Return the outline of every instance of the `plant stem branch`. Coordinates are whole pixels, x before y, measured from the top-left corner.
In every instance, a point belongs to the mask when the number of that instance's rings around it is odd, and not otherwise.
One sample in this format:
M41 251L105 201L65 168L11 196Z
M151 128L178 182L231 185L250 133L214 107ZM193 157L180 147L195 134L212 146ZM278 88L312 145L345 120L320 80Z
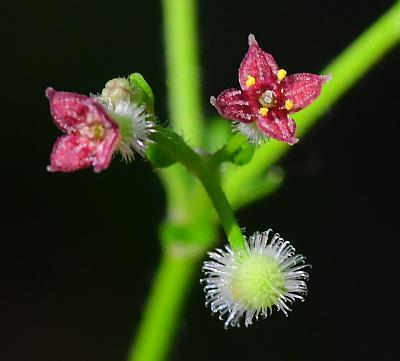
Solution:
M190 173L199 179L203 185L217 213L228 240L233 250L239 252L243 250L245 246L245 241L234 215L231 207L220 185L215 171L212 170L205 159L196 153L185 143L181 137L169 130L160 128L151 136L153 141L165 152L176 158L178 161L188 169Z

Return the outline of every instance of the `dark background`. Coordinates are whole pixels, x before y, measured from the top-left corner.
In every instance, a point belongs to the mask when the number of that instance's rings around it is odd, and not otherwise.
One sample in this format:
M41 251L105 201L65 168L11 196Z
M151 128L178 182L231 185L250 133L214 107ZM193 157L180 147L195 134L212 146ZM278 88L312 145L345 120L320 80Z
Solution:
M160 254L156 229L163 216L165 200L158 179L148 163L139 160L128 166L116 159L108 170L98 175L89 170L71 174L48 174L46 168L53 143L60 133L52 123L44 93L46 86L83 93L100 91L108 79L140 70L155 90L159 116L167 120L161 10L159 1L86 2L82 1L32 2L6 3L2 13L3 72L2 97L2 203L3 212L2 241L3 251L1 293L2 360L50 361L123 361L136 328ZM272 227L294 243L313 265L309 295L305 304L298 303L288 319L278 313L248 329L224 331L222 323L204 307L201 286L195 282L172 353L172 360L354 360L397 360L398 326L394 321L398 305L395 295L398 283L396 246L398 241L397 182L393 174L398 166L398 92L400 49L396 48L360 81L280 163L288 174L285 183L277 193L239 212L236 216L249 233ZM291 73L305 71L317 73L364 29L391 5L394 1L265 1L247 0L243 2L201 0L200 5L200 38L204 109L213 115L208 99L223 89L237 85L237 68L247 48L247 34L253 32L264 49L274 54L279 64Z

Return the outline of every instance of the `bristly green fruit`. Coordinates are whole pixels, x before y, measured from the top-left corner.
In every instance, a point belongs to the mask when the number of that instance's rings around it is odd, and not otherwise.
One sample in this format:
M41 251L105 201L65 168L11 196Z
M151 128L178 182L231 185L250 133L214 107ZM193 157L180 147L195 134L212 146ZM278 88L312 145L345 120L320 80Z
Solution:
M238 263L237 269L232 272L231 290L233 299L237 302L245 305L249 308L267 308L277 304L280 295L286 291L284 277L282 272L279 268L278 262L270 256L255 254L250 254L242 258Z
M211 260L204 262L203 268L206 278L202 280L206 285L204 289L206 293L206 305L210 305L212 312L219 313L221 319L225 319L225 328L232 326L239 327L242 318L246 327L251 325L254 319L258 320L260 316L264 318L271 314L273 307L287 315L291 310L290 305L297 300L304 301L304 297L307 293L307 285L308 273L305 268L311 267L305 263L305 257L300 254L296 254L293 246L275 233L269 241L269 234L273 231L269 230L261 233L255 232L247 241L245 251L235 252L227 244L224 249L217 249L213 252L208 253Z

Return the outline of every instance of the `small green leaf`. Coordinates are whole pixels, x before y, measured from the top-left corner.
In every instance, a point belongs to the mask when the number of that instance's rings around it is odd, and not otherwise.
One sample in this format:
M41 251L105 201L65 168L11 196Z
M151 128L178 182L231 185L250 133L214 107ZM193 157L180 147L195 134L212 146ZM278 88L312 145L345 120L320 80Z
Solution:
M154 95L152 89L144 78L140 73L132 73L129 77L129 82L133 90L133 100L136 102L145 104L147 113L150 114L154 114Z
M153 144L149 144L146 150L146 155L147 159L151 162L154 167L159 168L164 168L169 166L175 163L176 162L176 158L171 153L167 152L157 145L157 143L151 143Z
M244 165L250 162L252 158L255 151L255 146L252 144L248 143L244 143L240 148L240 149L233 154L231 158L231 161L235 164L240 165Z

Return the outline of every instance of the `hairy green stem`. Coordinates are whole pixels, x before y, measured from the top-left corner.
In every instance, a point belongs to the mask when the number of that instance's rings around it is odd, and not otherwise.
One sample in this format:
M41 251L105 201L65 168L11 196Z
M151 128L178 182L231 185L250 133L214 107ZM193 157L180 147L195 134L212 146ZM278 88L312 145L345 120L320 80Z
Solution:
M215 175L215 173L204 166L202 170L199 174L199 177L208 195L212 201L213 205L219 216L219 218L226 234L229 242L234 252L239 253L245 250L245 240L238 224L235 218L231 207Z
M347 91L385 54L400 41L400 1L396 3L362 34L330 64L324 69L323 74L332 74L332 81L325 85L320 97L311 105L293 117L298 125L297 134L301 136L306 133L321 115L328 109ZM256 151L251 162L226 174L223 180L223 187L228 197L241 191L242 187L254 179L259 177L292 147L278 141L272 140Z
M179 161L183 165L196 177L201 181L217 213L228 240L233 250L239 252L244 249L245 241L234 215L231 207L220 185L215 171L211 169L206 160L193 151L178 135L169 130L161 128L151 136L153 141L166 153L168 153Z

